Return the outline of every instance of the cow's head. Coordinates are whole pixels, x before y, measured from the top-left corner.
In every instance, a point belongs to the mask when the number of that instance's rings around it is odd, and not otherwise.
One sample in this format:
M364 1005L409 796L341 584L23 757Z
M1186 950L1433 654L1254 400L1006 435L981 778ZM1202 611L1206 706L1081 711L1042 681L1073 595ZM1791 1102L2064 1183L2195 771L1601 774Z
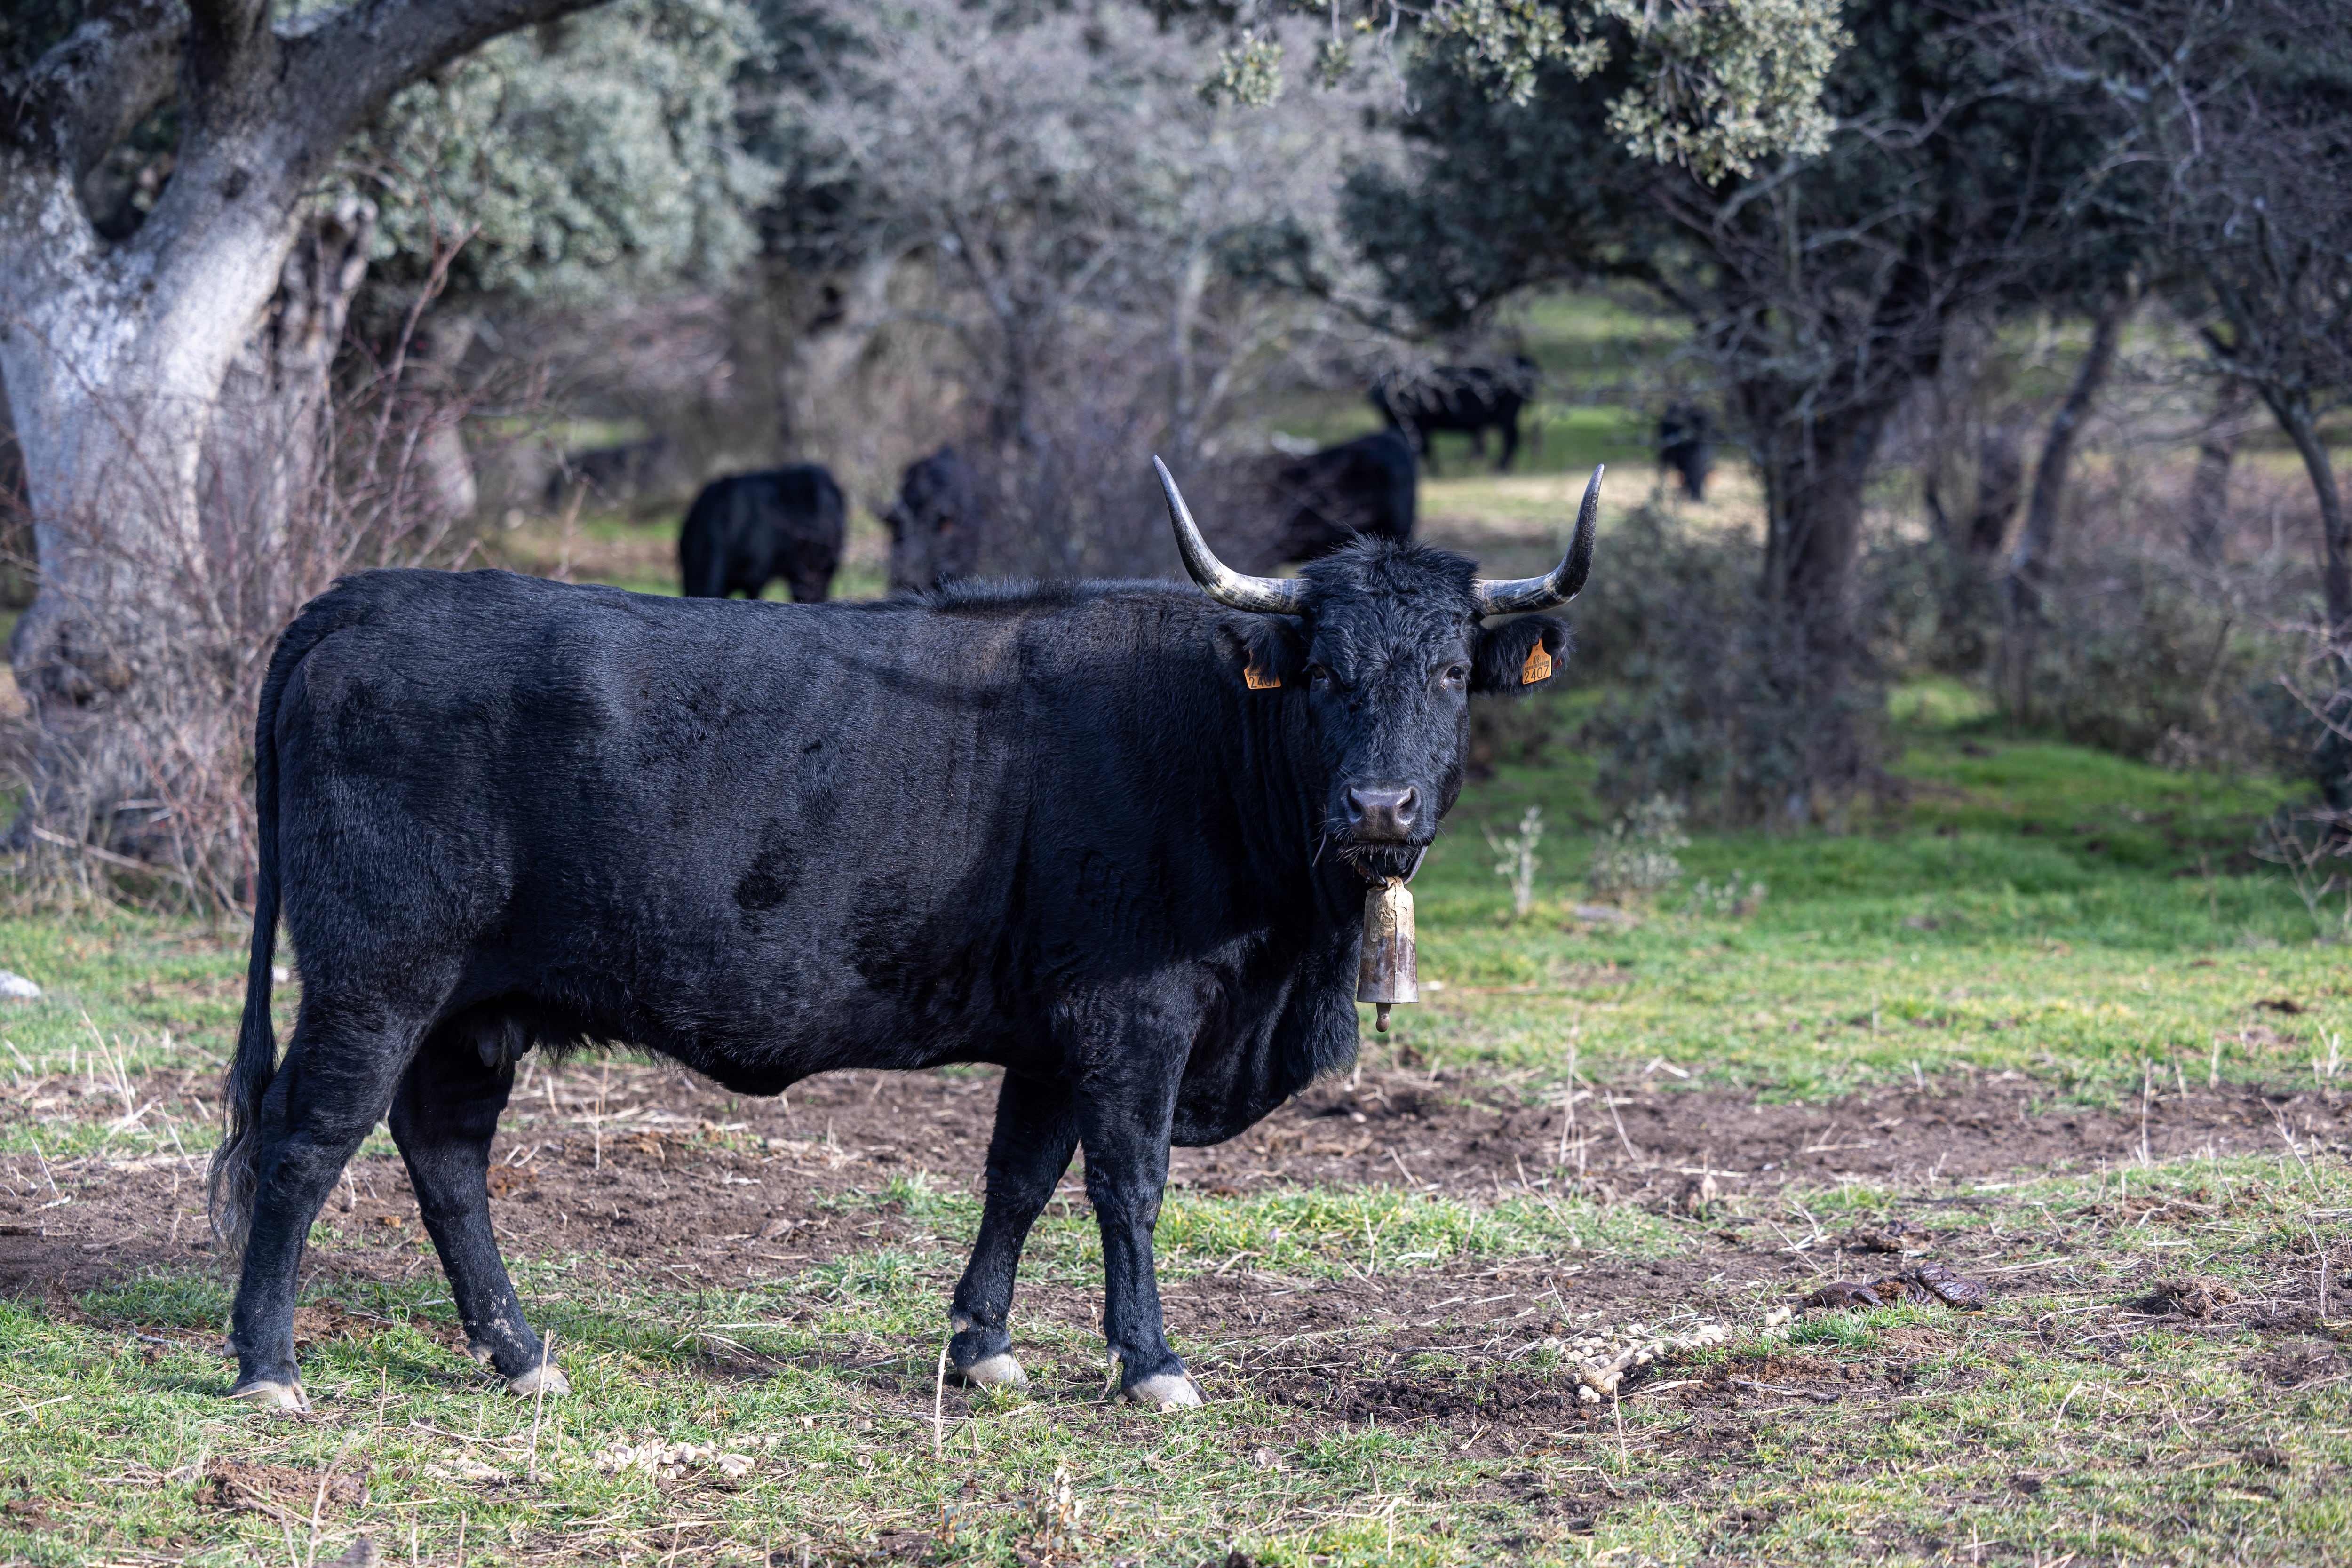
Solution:
M932 590L956 579L971 575L976 564L982 531L977 479L951 446L909 466L903 478L899 499L884 515L892 537L888 581L893 591Z
M1303 700L1327 781L1321 828L1324 841L1369 871L1393 874L1410 868L1460 792L1469 741L1468 700L1475 694L1518 694L1549 683L1565 656L1569 631L1557 620L1522 614L1565 605L1580 590L1590 569L1602 469L1593 470L1566 557L1545 576L1505 581L1478 579L1470 560L1425 547L1365 539L1306 567L1298 579L1258 578L1229 571L1210 552L1164 465L1157 465L1181 551L1192 578L1212 596L1238 612L1219 628L1235 679L1275 699ZM1490 626L1486 619L1506 614L1522 616Z

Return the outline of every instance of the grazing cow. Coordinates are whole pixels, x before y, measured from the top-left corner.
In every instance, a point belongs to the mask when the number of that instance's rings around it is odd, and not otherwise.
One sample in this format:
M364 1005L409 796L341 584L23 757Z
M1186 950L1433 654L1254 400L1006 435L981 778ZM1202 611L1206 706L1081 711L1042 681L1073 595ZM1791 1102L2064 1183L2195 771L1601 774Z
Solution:
M570 486L580 484L607 501L627 500L656 485L672 463L672 446L666 437L656 435L635 441L566 454L545 483L545 502L551 508L562 507Z
M1705 409L1696 405L1679 402L1669 405L1659 420L1656 436L1661 468L1678 474L1685 496L1693 501L1702 501L1713 462L1712 419Z
M275 648L258 705L257 771L259 853L247 994L210 1183L215 1229L243 1259L231 1321L238 1397L269 1408L302 1405L292 1333L297 1272L312 1220L370 1129L388 1118L473 1351L521 1394L565 1391L503 1268L485 1188L490 1142L524 1051L623 1042L677 1060L740 1093L772 1094L817 1071L987 1062L1003 1067L979 1236L950 1311L951 1364L971 1384L1023 1384L1007 1327L1021 1247L1078 1148L1104 1247L1106 1335L1129 1398L1166 1408L1200 1398L1164 1335L1151 1246L1171 1148L1228 1140L1358 1053L1355 987L1367 886L1411 871L1463 785L1471 698L1549 681L1569 633L1538 611L1570 600L1590 571L1601 473L1595 471L1566 558L1542 577L1483 582L1465 557L1382 539L1353 542L1286 580L1242 575L1214 559L1163 468L1167 503L1195 590L1156 582L969 587L866 603L724 606L485 572L375 571L347 579L304 608ZM301 1005L282 1061L270 1026L271 962L281 906L302 970Z
M975 574L986 526L981 478L950 445L908 466L904 474L898 500L884 516L891 533L889 586L894 591L930 591Z
M1417 500L1417 463L1412 446L1397 432L1384 431L1304 456L1268 460L1265 485L1279 522L1265 558L1270 562L1305 562L1317 559L1363 535L1409 542L1414 531Z
M721 599L738 593L756 601L770 580L783 579L795 603L823 603L842 555L847 510L842 491L825 468L810 464L713 480L698 494L680 531L679 556L684 595Z
M1433 432L1450 430L1469 433L1475 455L1485 457L1486 429L1496 428L1503 434L1497 471L1509 469L1519 443L1518 416L1539 385L1540 369L1522 354L1503 367L1437 365L1423 374L1392 373L1375 380L1369 397L1388 426L1404 437L1434 474L1438 466L1429 437Z

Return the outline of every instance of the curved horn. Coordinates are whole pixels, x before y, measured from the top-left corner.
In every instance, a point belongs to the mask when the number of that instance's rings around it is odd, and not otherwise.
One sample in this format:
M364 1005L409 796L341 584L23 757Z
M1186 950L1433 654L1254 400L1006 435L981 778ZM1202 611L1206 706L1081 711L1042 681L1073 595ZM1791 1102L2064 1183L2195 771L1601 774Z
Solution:
M1225 569L1210 550L1190 513L1167 467L1155 456L1153 460L1168 505L1180 552L1192 578L1215 600L1235 609L1265 613L1297 614L1305 585L1291 580L1249 576Z
M1586 489L1569 550L1559 566L1547 575L1516 580L1476 580L1473 588L1480 616L1550 609L1575 598L1586 581L1591 562L1601 481L1606 465L1596 465Z

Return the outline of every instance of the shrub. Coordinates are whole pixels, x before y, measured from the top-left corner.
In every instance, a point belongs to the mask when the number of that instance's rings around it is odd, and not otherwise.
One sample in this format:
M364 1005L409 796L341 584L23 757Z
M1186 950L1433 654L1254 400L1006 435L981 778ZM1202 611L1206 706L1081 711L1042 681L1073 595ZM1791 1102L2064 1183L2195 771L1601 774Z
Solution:
M1636 511L1610 539L1611 586L1579 620L1580 663L1605 683L1605 696L1579 739L1599 756L1602 795L1614 802L1643 800L1663 794L1688 802L1696 816L1723 821L1806 820L1818 809L1809 792L1812 737L1847 724L1863 737L1866 757L1876 757L1883 721L1883 694L1860 667L1826 700L1814 696L1825 684L1810 679L1803 635L1760 595L1757 547L1744 533L1701 533L1654 507Z
M1588 890L1595 897L1612 900L1651 897L1684 875L1676 852L1691 843L1682 827L1686 813L1682 805L1661 793L1625 811L1604 834L1596 836L1593 854L1587 873Z
M1516 835L1499 835L1490 828L1485 831L1486 841L1497 857L1495 874L1508 880L1512 891L1514 918L1525 919L1532 907L1535 873L1542 862L1534 854L1542 838L1541 808L1531 805L1526 810Z

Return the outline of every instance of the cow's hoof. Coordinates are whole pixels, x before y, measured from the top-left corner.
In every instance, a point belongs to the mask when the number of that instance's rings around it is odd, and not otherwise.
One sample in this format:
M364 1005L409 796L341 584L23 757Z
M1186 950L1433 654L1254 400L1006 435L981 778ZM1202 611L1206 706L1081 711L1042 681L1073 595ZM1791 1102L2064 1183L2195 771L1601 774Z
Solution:
M1014 1356L1008 1352L986 1357L967 1368L957 1369L959 1376L970 1386L983 1388L1008 1388L1021 1391L1027 1387L1028 1382L1025 1373Z
M240 1384L230 1391L228 1397L250 1405L258 1411L306 1411L310 1406L299 1384L289 1384L268 1380L259 1380Z
M509 1381L507 1386L509 1393L521 1397L555 1396L567 1395L571 1392L567 1379L559 1368L551 1363L530 1368L521 1374Z
M1160 1374L1141 1380L1123 1390L1123 1396L1133 1403L1152 1406L1161 1411L1199 1406L1203 1402L1198 1391L1188 1375L1179 1373Z

